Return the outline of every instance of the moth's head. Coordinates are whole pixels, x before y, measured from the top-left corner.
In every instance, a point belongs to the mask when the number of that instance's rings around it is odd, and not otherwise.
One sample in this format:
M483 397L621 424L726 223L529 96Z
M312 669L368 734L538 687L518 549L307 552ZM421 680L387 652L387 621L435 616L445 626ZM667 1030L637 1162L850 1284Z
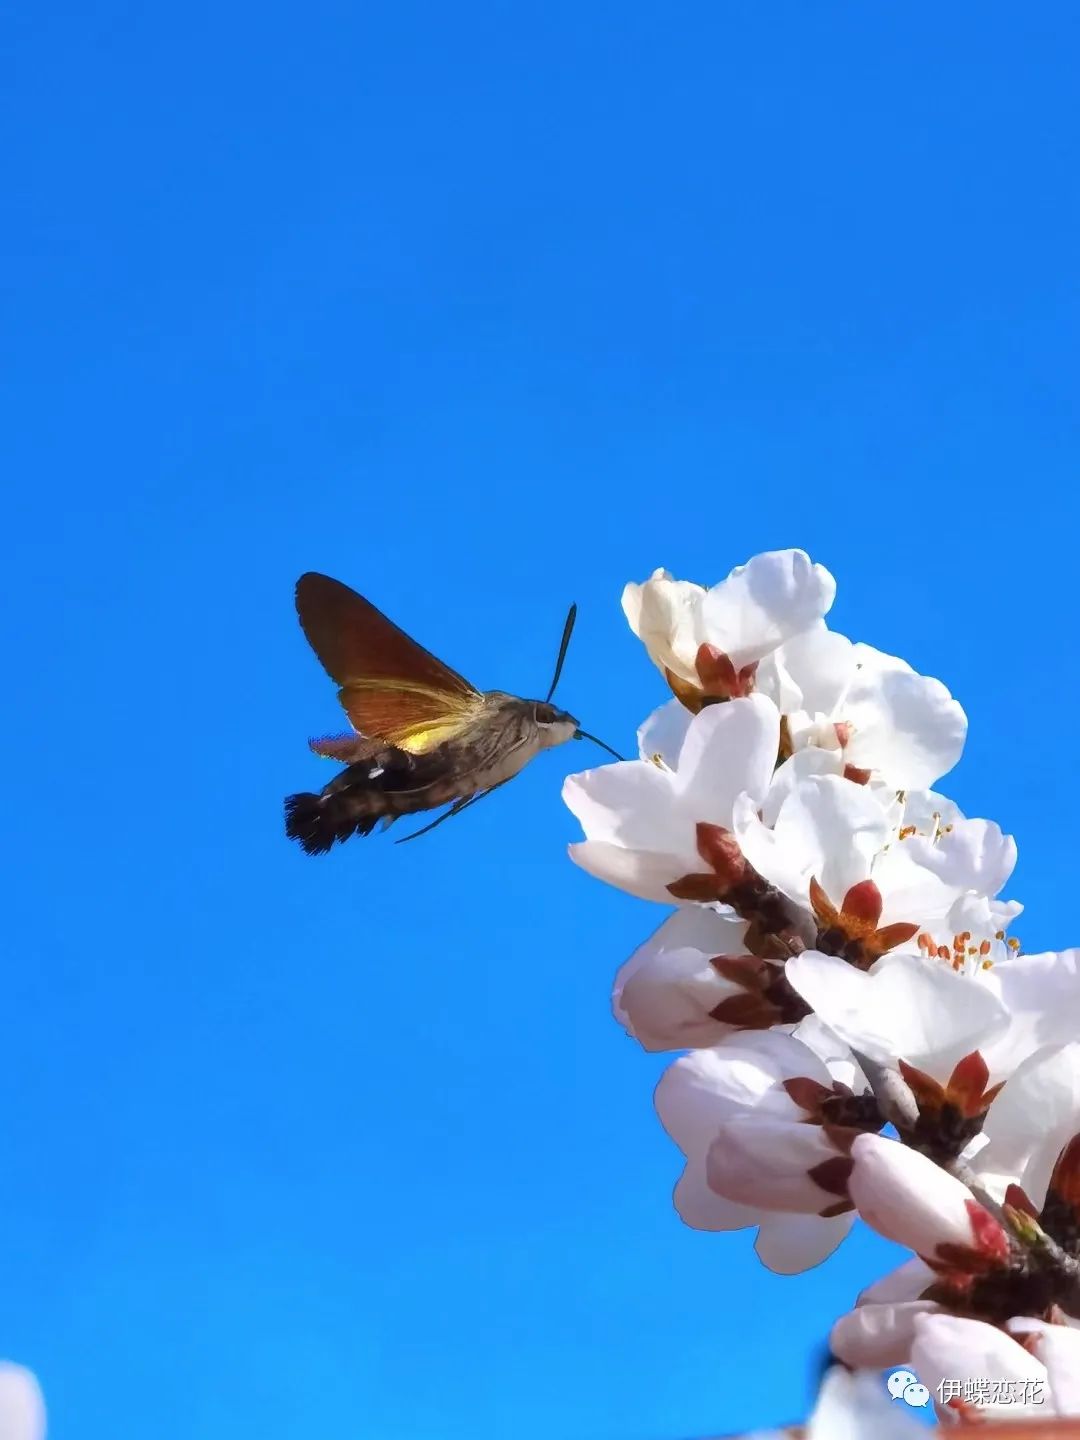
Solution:
M543 749L563 743L573 737L578 729L578 721L568 713L545 701L533 701L532 705L533 709L533 717Z

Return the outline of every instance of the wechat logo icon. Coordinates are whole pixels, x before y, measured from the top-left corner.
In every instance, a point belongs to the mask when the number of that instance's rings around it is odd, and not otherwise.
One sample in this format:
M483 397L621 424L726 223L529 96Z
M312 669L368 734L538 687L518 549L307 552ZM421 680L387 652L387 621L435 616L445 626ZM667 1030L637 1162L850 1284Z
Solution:
M912 1408L923 1407L929 1403L930 1393L926 1386L922 1385L911 1371L902 1369L893 1372L888 1377L886 1383L889 1394L895 1400L899 1399Z

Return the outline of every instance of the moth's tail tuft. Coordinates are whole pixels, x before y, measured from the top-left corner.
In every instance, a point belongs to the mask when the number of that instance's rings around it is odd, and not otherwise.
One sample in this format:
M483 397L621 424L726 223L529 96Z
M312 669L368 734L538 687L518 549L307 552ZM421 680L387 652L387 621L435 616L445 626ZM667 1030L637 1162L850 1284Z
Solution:
M299 793L285 799L285 830L288 837L298 842L307 854L316 855L328 853L335 842L342 842L354 834L369 835L378 821L378 816L358 813L355 805L351 803L347 792L332 792L327 794Z

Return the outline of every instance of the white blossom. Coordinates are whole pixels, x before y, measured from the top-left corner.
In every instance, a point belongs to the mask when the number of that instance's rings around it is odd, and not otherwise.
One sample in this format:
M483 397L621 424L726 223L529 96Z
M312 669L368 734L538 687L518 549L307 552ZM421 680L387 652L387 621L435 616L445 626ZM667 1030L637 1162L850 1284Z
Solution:
M836 588L831 575L799 549L759 554L710 589L675 579L666 571L658 570L644 584L628 584L623 593L623 608L632 630L644 643L651 659L668 676L695 689L712 691L709 674L701 676L701 648L708 645L716 653L704 663L726 660L735 685L744 669L757 663L785 640L814 624L830 609Z
M1040 1051L1014 1075L991 1107L984 1126L986 1145L974 1160L981 1179L1001 1201L1011 1184L1019 1185L1037 1208L1043 1206L1052 1172L1065 1147L1080 1131L1080 1041L1057 1048Z
M949 1396L938 1407L959 1417L975 1412L987 1419L1014 1419L1024 1416L1045 1416L1055 1414L1046 1366L1002 1330L982 1321L938 1313L916 1318L911 1366L934 1396ZM949 1394L954 1386L960 1393Z
M917 955L903 954L887 957L869 971L861 971L837 956L808 951L787 962L786 973L791 984L825 1023L853 1049L894 1070L902 1061L947 1084L958 1064L973 1052L989 1049L992 1042L1007 1031L1011 1018L1000 997L989 988L959 975L949 966Z
M571 776L563 792L585 835L569 852L591 874L637 896L678 906L619 970L612 999L616 1018L646 1051L689 1051L670 1065L656 1089L656 1111L685 1158L673 1199L685 1223L704 1232L757 1228L757 1254L777 1273L796 1273L824 1260L858 1219L911 1252L911 1259L865 1288L831 1327L832 1351L851 1367L908 1369L945 1420L1080 1415L1080 949L1028 953L1008 931L1023 907L1004 895L1017 861L1016 841L991 819L970 818L934 786L961 757L968 719L945 685L895 657L827 629L835 583L801 551L760 555L709 590L661 572L624 592L624 611L674 695L639 728L638 759ZM812 1440L877 1440L910 1433L911 1417L886 1398L880 1377L832 1375L807 1432Z
M647 1050L661 1051L714 1045L737 1027L737 1017L746 1015L750 995L738 979L740 972L761 965L744 953L745 921L703 906L683 907L667 918L616 974L612 1009L620 1022ZM717 1017L726 1007L733 1019L727 1021Z
M1007 1325L1008 1331L1045 1367L1049 1393L1046 1399L1057 1415L1080 1416L1080 1330L1063 1323L1050 1323L1031 1317L1014 1317Z
M998 1221L974 1198L968 1188L927 1157L898 1142L877 1135L863 1134L854 1141L851 1152L853 1166L847 1188L863 1219L886 1238L907 1246L924 1260L971 1270L1003 1266L1008 1254L1008 1238Z
M640 760L607 765L567 778L563 791L564 801L580 822L587 838L569 848L572 859L591 874L641 897L670 903L676 897L670 887L686 876L709 872L724 859L715 851L731 828L734 803L741 794L764 796L771 778L778 747L779 715L771 701L759 695L706 708L691 721L673 767ZM732 862L738 856L734 841L728 846Z
M844 769L882 776L896 789L927 787L951 769L960 757L968 725L963 710L940 681L916 674L905 662L828 630L822 622L781 645L760 665L756 679L758 690L772 697L786 717L789 740L795 752L810 746L833 755L838 773Z
M809 1172L823 1166L847 1171L846 1157L823 1129L821 1107L832 1097L842 1098L853 1076L850 1062L837 1065L837 1073L797 1036L775 1031L736 1033L714 1048L695 1052L675 1062L662 1076L654 1098L660 1119L685 1156L687 1164L675 1190L675 1205L685 1222L695 1229L722 1230L760 1226L758 1252L770 1267L788 1273L819 1263L843 1239L851 1225L850 1207L839 1192L818 1185Z
M880 1368L909 1363L915 1336L915 1320L922 1314L939 1312L941 1307L928 1299L877 1303L859 1306L840 1317L830 1332L830 1348L837 1358L850 1365Z
M902 1061L948 1086L958 1065L976 1054L986 1067L986 1083L1001 1084L1038 1051L1061 1044L1080 1031L1080 951L1011 957L985 969L980 964L971 972L927 956L899 953L884 956L866 973L835 957L809 951L788 962L786 972L790 983L825 1022L855 1050L895 1069Z

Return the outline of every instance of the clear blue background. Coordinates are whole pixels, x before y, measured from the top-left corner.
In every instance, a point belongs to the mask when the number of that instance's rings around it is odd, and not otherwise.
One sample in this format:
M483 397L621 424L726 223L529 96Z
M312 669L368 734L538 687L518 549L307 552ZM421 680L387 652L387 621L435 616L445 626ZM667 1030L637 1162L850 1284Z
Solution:
M668 1204L680 1161L650 1112L658 1061L637 1051L607 1015L610 977L659 914L584 877L564 857L576 829L558 799L564 773L593 759L581 746L544 756L508 791L414 847L360 841L317 863L283 840L280 797L327 777L304 739L339 724L332 690L304 643L291 610L294 577L314 567L349 580L481 685L543 692L567 601L582 607L561 696L590 727L625 748L662 689L619 613L621 585L660 564L708 582L762 548L802 545L839 578L834 624L944 677L971 713L971 743L949 790L1019 835L1027 948L1077 942L1074 814L1078 293L1076 6L1067 4L613 4L70 4L25 0L6 17L4 260L7 693L2 709L6 851L1 1350L37 1369L63 1440L373 1437L377 1440L673 1440L801 1415L825 1325L893 1256L864 1235L805 1278L777 1280L755 1263L748 1234L708 1237L683 1229Z

